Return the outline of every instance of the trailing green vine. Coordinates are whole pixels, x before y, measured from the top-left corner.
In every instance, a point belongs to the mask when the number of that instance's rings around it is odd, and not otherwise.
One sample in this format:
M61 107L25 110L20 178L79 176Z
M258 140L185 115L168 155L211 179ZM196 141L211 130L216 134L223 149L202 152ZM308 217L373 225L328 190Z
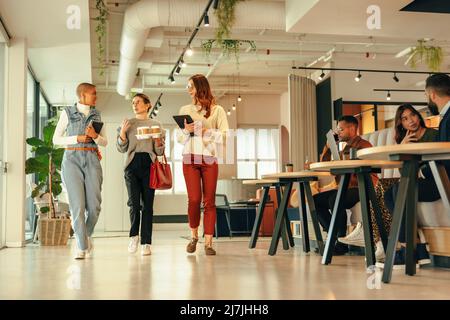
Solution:
M251 48L251 52L256 52L256 45L254 41L246 40L242 40L224 39L220 40L212 39L204 41L201 45L207 57L209 57L211 53L212 47L216 47L221 49L224 56L228 59L232 54L235 56L237 64L239 64L239 55L241 46L247 44Z
M93 19L98 22L95 30L97 37L97 50L98 48L97 61L100 66L100 70L99 74L102 76L106 67L106 62L104 57L105 53L104 37L106 36L106 26L109 13L107 8L103 0L96 0L96 8L100 14Z
M418 45L411 51L407 60L405 64L409 64L412 68L416 68L419 63L425 62L430 70L435 72L440 70L441 65L443 60L443 51L441 47L427 46L425 45L426 41L424 40L418 40Z
M225 38L229 38L230 34L230 30L235 21L235 8L238 2L244 1L246 0L220 0L218 8L215 12L216 17L218 22L218 27L216 33L216 37L217 41L221 41Z

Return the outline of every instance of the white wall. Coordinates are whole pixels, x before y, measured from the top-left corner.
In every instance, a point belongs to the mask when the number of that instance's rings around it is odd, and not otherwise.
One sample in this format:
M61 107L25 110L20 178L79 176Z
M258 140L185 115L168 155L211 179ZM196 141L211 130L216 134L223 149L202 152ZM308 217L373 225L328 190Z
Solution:
M26 41L21 39L13 39L8 49L6 101L5 116L5 129L7 133L6 138L4 141L5 159L9 165L8 173L5 175L6 181L6 192L5 231L6 247L20 247L24 245L25 241L24 231L25 223L25 200L26 196L25 187L25 163L26 147L25 143L26 135L26 92L27 80L26 76L27 64L27 48Z
M248 125L280 125L280 95L242 95L242 101L237 104L237 126ZM236 102L237 95L231 95L218 100L224 106L228 106L231 110L232 103Z
M131 102L113 92L98 92L97 108L102 112L102 118L105 123L109 143L107 147L102 149L103 156L102 163L104 178L102 194L102 212L98 221L97 230L115 231L120 230L129 230L129 220L127 203L127 195L123 175L123 165L126 156L118 152L115 146L116 130L124 118L129 118L133 117ZM280 120L280 95L274 95L259 96L255 95L242 95L243 101L237 104L237 111L231 111L231 115L228 117L230 128L234 129L241 125L278 125ZM161 99L162 106L156 119L161 122L163 126L175 126L172 115L178 114L179 108L184 105L190 103L190 97L186 94L164 94ZM155 215L179 215L187 212L187 195L157 195L155 199L154 210ZM221 165L219 179L223 179L218 184L218 192L226 191L229 186L228 180L236 176L236 164L231 165ZM237 96L226 96L218 100L218 104L222 105L227 112L232 107L232 103L236 102ZM153 104L157 98L157 95L149 97Z

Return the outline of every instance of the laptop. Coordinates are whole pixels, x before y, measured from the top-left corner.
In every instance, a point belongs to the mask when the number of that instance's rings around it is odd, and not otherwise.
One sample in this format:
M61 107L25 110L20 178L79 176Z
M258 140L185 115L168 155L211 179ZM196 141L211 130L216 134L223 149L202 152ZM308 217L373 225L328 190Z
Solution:
M341 160L340 158L340 154L339 152L337 143L334 137L334 133L333 130L330 129L328 133L326 135L328 144L330 147L331 154L332 158L332 160Z

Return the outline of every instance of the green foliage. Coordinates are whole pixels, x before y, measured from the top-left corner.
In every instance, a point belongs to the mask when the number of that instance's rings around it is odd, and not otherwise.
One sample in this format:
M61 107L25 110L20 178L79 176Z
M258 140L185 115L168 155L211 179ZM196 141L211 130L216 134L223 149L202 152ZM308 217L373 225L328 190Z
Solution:
M228 38L230 36L230 32L231 28L235 21L235 8L238 2L244 1L246 0L219 0L219 6L215 13L219 25L216 32L216 37L217 41L221 42L224 38Z
M425 44L426 40L418 40L418 45L411 51L407 60L407 64L409 63L410 66L415 69L419 63L425 62L427 65L430 71L436 72L439 71L443 60L443 52L441 47L427 46Z
M221 48L224 57L229 58L231 54L235 57L237 65L239 65L239 56L241 45L248 44L253 52L256 52L256 46L254 41L246 40L236 40L230 39L230 32L235 20L235 8L238 3L246 0L221 0L218 7L215 11L215 15L217 19L218 25L216 32L216 38L202 42L202 47L208 57L209 56L213 47Z
M44 213L49 212L53 206L53 198L59 195L62 191L61 167L64 150L63 148L56 148L53 144L52 140L54 132L56 128L56 122L52 118L43 129L43 140L34 137L26 139L27 144L33 147L32 150L35 155L27 159L25 163L25 174L36 174L38 180L38 184L32 192L31 195L33 199L42 193L52 192L51 202L48 207L41 208L41 212Z
M256 52L256 45L254 41L246 40L242 40L224 39L222 40L210 39L203 42L201 46L207 56L209 56L213 47L220 48L225 57L228 58L233 54L236 59L237 64L239 64L239 55L241 47L246 44L250 47L252 52Z
M103 0L96 0L96 8L100 14L93 19L98 22L95 30L97 37L97 50L98 48L97 62L99 63L100 67L99 75L102 76L106 67L104 58L105 52L104 38L106 35L106 25L109 13L107 8Z

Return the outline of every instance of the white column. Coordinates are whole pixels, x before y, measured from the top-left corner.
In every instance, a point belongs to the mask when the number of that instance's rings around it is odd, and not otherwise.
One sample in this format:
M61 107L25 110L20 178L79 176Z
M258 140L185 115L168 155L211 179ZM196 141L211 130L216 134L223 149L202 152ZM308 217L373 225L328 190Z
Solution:
M26 119L27 57L27 48L25 39L13 39L8 49L6 102L5 109L6 126L5 149L5 157L9 165L6 177L6 212L4 212L6 219L6 247L22 247L25 243L25 236L24 232L26 187L25 183L26 131Z

